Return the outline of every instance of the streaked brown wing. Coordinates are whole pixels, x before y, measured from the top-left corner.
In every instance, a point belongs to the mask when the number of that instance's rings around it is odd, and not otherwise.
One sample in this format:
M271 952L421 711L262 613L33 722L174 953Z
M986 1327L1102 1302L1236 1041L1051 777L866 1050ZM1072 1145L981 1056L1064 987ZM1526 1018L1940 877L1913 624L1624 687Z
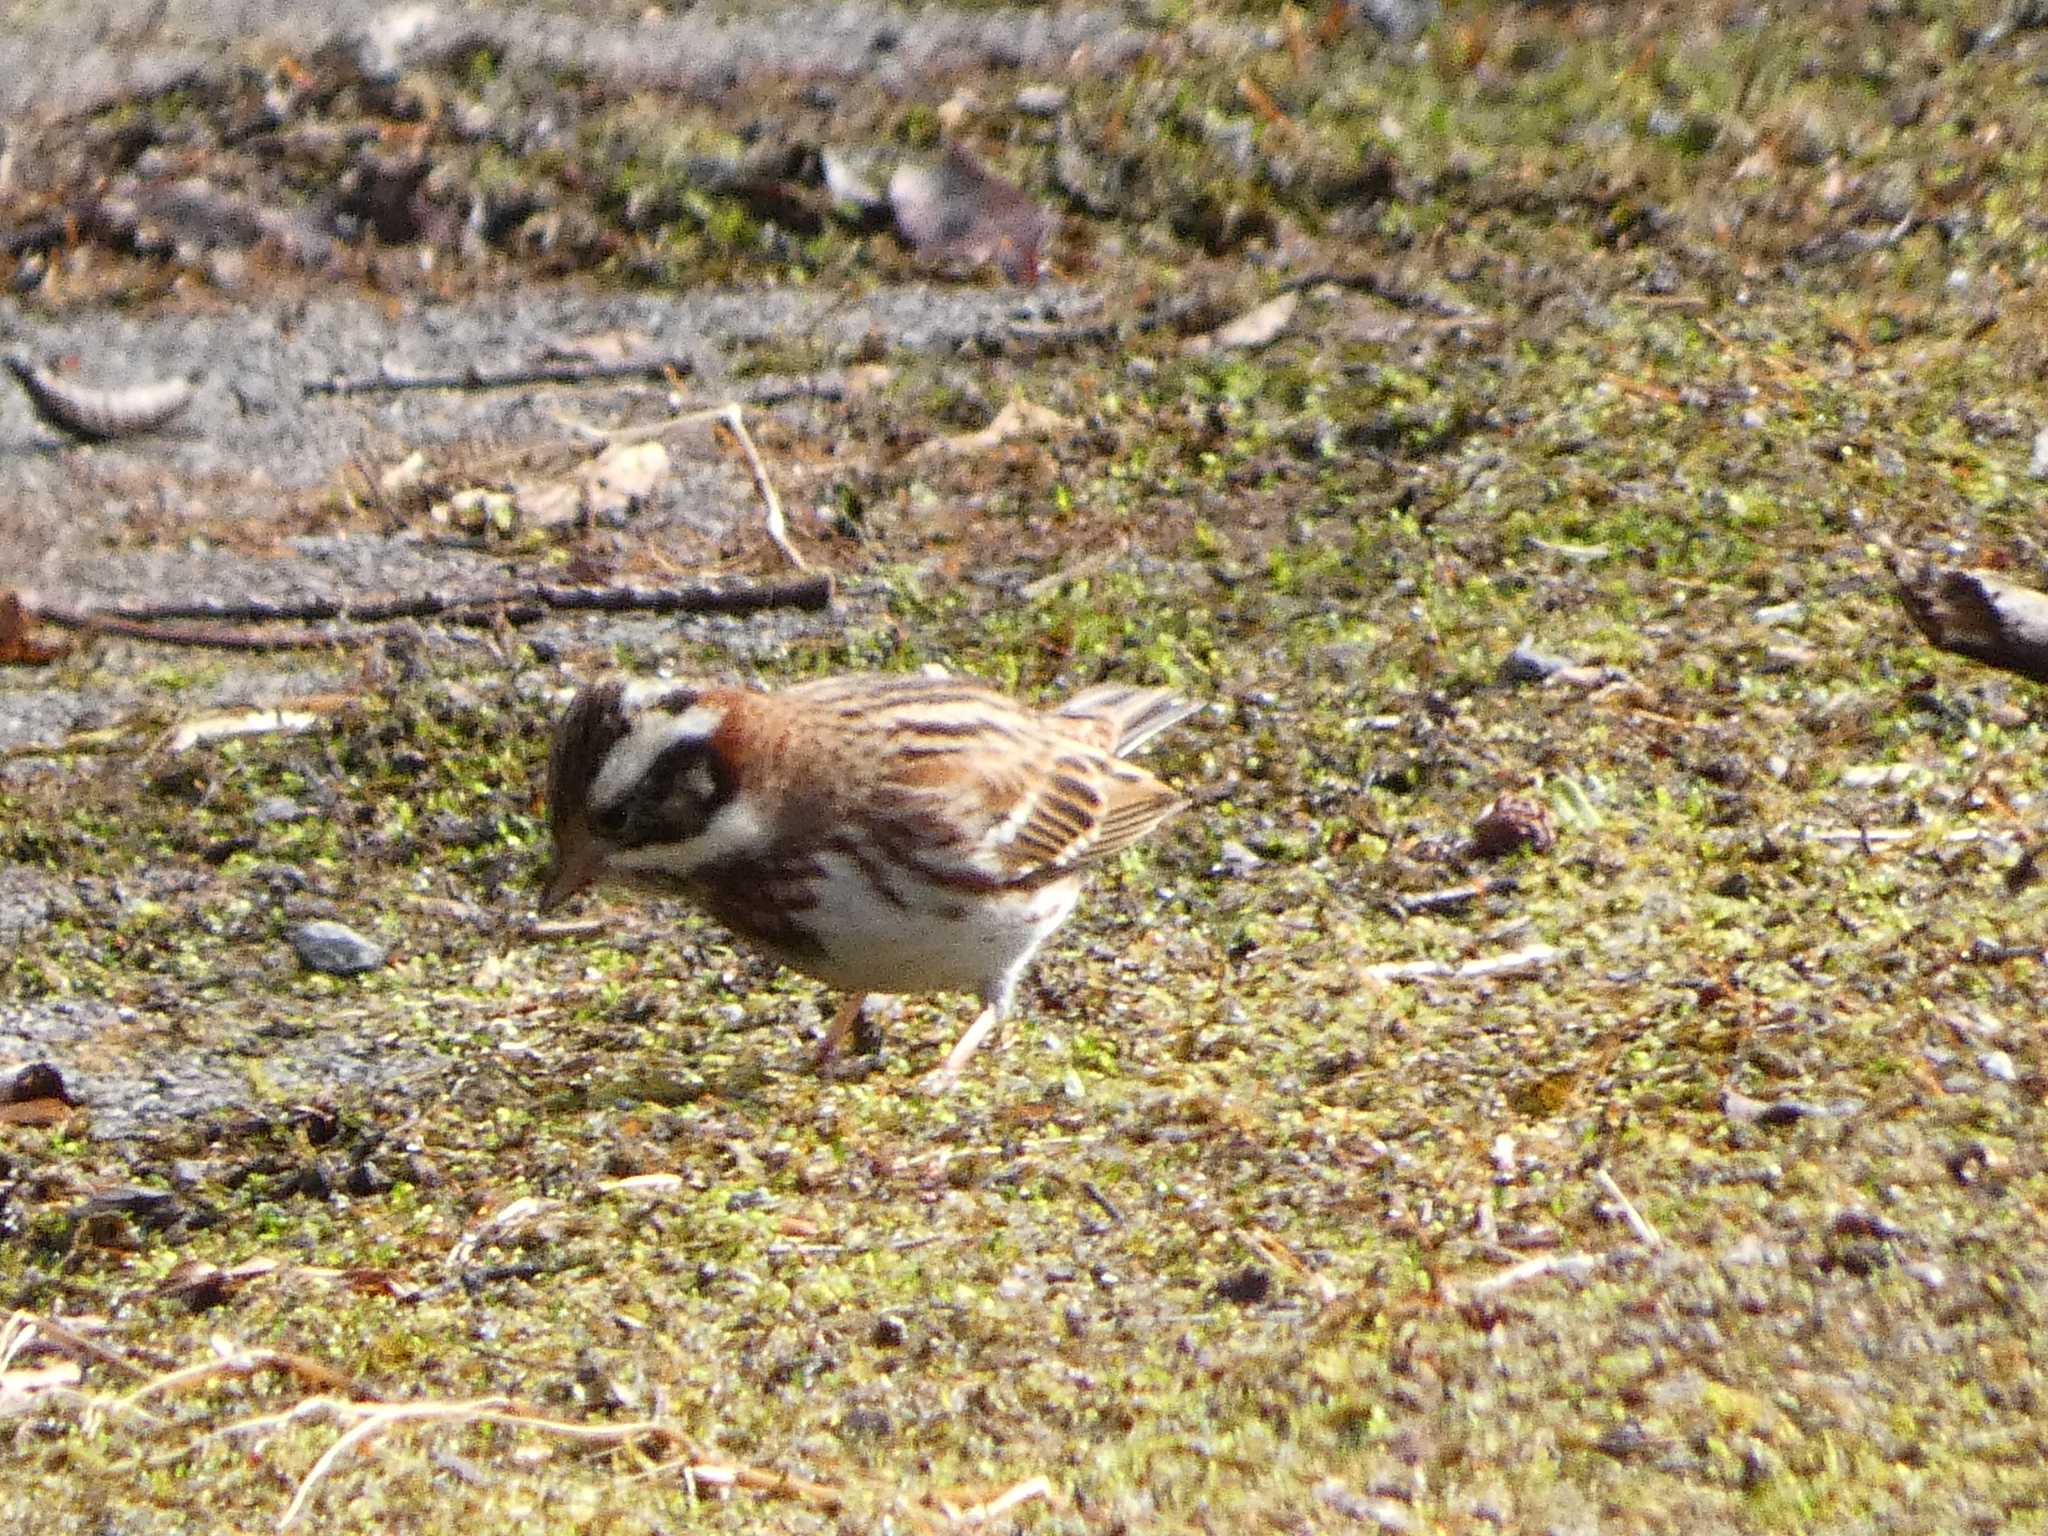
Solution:
M1105 707L1100 715L1041 715L979 684L950 677L912 676L833 676L786 690L785 697L839 713L872 744L875 786L864 809L893 856L939 875L977 883L1024 884L1054 878L1113 855L1139 839L1184 803L1176 792L1143 770L1110 754L1131 710ZM1153 710L1171 695L1150 690L1094 690L1106 705L1128 697Z

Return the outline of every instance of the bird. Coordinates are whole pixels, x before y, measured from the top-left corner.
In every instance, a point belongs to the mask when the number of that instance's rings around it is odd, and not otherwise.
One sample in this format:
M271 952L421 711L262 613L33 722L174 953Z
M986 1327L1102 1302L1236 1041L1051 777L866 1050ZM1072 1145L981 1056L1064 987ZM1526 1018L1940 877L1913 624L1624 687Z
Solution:
M539 905L545 913L591 885L611 883L686 899L768 957L847 994L817 1052L821 1066L834 1058L860 1022L868 995L962 991L978 996L981 1010L924 1087L945 1092L1010 1011L1019 982L1042 945L1073 913L1088 871L1139 841L1189 802L1177 791L1127 758L1200 708L1169 689L1102 683L1042 711L979 683L945 675L844 673L773 690L606 677L577 691L553 734L545 795L555 863Z

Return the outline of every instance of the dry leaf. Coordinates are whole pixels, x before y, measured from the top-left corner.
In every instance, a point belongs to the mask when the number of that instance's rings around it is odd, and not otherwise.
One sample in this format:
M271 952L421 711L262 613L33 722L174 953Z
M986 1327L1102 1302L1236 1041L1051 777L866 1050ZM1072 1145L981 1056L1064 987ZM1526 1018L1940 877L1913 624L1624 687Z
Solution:
M1018 439L1047 439L1066 435L1076 429L1076 422L1044 407L1018 397L1006 404L988 426L978 431L930 440L913 451L912 458L981 454Z
M58 1068L48 1062L37 1061L0 1068L0 1105L33 1100L51 1098L68 1105L77 1103L69 1091Z
M0 1125L51 1126L62 1124L70 1120L78 1111L61 1098L47 1097L0 1104Z
M853 160L846 155L827 148L821 155L822 172L827 193L834 204L864 217L877 216L888 208L888 200L862 172Z
M33 640L28 635L29 617L16 592L0 593L0 665L44 665L64 654L65 646Z
M350 1290L362 1295L383 1296L400 1301L409 1301L420 1295L424 1287L407 1279L400 1272L384 1267L365 1266L341 1271L339 1278Z
M670 473L672 462L666 447L657 442L611 445L562 479L520 487L513 496L521 522L530 527L548 528L618 515L647 500Z
M378 489L386 498L395 498L416 492L425 482L427 470L427 459L422 451L414 450L402 460L386 468L379 476Z
M1257 348L1270 344L1284 332L1294 316L1299 300L1298 291L1290 290L1247 311L1207 335L1190 338L1186 350L1196 353Z
M273 1258L256 1258L225 1269L201 1259L189 1259L175 1266L159 1284L160 1293L183 1302L195 1311L208 1309L226 1302L251 1280L275 1272L281 1265Z
M629 327L621 327L563 338L550 343L546 350L551 357L600 363L622 363L644 353L652 347L654 338L645 331Z
M1043 249L1054 225L1050 214L1013 183L988 171L958 143L950 145L936 169L901 165L890 179L888 195L900 233L922 259L936 263L972 266L991 261L1013 282L1035 283L1039 275Z
M880 390L893 381L897 370L888 365L877 363L856 364L843 371L842 380L845 396L849 400L860 398Z

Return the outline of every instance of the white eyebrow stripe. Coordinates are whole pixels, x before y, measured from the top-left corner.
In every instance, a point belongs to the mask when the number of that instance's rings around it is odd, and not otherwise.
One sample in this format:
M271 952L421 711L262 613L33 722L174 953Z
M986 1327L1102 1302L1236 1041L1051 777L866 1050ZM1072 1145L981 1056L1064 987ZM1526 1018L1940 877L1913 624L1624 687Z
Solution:
M678 741L707 741L723 722L723 710L698 704L677 716L651 710L610 750L590 790L590 809L599 812L619 802L644 778L657 758Z

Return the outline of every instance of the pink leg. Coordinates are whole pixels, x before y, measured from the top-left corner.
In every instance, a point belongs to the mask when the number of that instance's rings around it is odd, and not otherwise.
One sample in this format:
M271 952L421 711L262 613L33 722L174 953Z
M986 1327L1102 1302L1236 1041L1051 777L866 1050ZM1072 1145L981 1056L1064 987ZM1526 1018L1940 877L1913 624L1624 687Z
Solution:
M816 1064L821 1067L831 1062L839 1055L847 1040L859 1025L868 994L852 994L844 1000L838 1009L817 1052Z

